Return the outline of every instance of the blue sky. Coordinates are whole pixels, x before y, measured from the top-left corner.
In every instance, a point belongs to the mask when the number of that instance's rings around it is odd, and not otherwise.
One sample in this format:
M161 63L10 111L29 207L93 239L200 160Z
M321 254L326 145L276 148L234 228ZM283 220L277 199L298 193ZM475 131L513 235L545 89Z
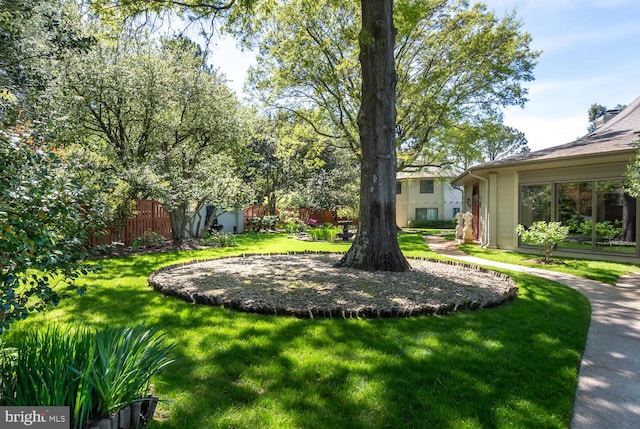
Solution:
M500 15L515 9L517 16L523 21L523 30L532 35L532 49L543 51L534 72L535 81L527 83L529 90L528 102L524 108L510 108L505 113L505 123L524 132L533 151L569 142L585 134L588 125L587 112L592 103L598 103L613 109L617 104L629 104L640 95L640 0L484 0L488 7L497 11ZM240 93L247 69L253 61L253 54L239 52L231 39L219 43L213 52L213 62L228 77L230 86Z
M534 73L536 80L528 84L530 101L523 108L510 108L505 115L505 122L524 132L532 151L569 142L585 134L588 123L587 112L592 103L598 103L613 109L617 104L629 104L640 95L640 1L633 0L486 0L486 4L500 13L514 9L523 23L523 29L532 35L532 48L543 51Z

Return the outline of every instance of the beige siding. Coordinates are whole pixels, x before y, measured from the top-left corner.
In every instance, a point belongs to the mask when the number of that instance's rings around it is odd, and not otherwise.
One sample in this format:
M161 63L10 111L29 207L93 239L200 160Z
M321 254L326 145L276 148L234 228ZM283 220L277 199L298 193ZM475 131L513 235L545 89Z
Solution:
M518 216L518 177L517 173L506 173L497 175L498 185L498 196L497 194L498 213L496 217L496 236L497 240L496 247L503 249L513 249L517 247L517 240L514 239Z
M398 180L402 186L402 194L396 194L396 219L399 227L406 227L409 221L415 220L415 214L416 208L436 208L438 212L438 219L453 219L453 208L457 207L462 210L461 192L451 187L448 181L440 180L434 177L421 179L417 178ZM420 193L420 180L434 180L434 193Z
M407 226L407 222L408 220L407 216L408 204L408 185L406 181L397 181L397 183L400 183L402 187L401 194L396 194L396 222L398 226L403 227Z
M624 177L627 167L627 163L617 163L613 164L601 164L562 168L546 169L522 172L520 175L520 184L526 184L543 183L568 181L591 180L601 180L616 179Z

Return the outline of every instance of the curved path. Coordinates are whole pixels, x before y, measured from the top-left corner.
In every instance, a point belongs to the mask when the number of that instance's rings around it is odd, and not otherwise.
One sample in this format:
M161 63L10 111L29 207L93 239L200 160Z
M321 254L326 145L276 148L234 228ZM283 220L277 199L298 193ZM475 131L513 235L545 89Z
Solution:
M426 236L425 238L431 250L446 256L471 263L497 267L531 274L562 283L580 292L588 298L592 311L586 346L579 369L578 382L571 425L571 429L631 429L640 428L640 274L621 277L615 287L595 281L557 272L496 262L468 255L458 249L456 243L437 236Z

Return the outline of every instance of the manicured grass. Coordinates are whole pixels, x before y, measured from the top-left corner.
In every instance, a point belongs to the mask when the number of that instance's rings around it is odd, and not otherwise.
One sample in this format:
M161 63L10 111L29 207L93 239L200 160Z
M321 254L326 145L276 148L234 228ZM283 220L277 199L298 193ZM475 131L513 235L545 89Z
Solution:
M598 281L612 285L615 285L619 277L631 273L640 272L640 266L631 264L581 259L575 259L563 257L552 256L553 260L563 262L560 264L545 264L533 262L542 257L538 254L529 254L493 249L483 249L476 245L466 244L461 244L459 248L470 255L501 262L533 267L570 274Z
M208 258L247 252L280 252L305 250L346 251L348 244L299 242L281 235L239 236L240 247L109 259L102 261L104 270L87 278L89 288L85 296L64 300L57 308L12 326L7 341L29 326L42 326L52 323L76 323L85 326L118 326L142 322L166 330L177 346L173 353L179 361L154 379L156 394L171 402L159 405L159 419L149 427L165 429L200 428L328 428L339 427L362 428L565 428L569 426L580 358L584 347L589 320L589 304L584 297L566 286L524 274L510 273L520 287L519 296L513 303L497 308L438 317L362 320L325 319L307 320L240 313L221 308L196 305L160 295L146 285L147 275L161 266L197 258ZM420 234L399 234L400 245L408 256L433 257Z

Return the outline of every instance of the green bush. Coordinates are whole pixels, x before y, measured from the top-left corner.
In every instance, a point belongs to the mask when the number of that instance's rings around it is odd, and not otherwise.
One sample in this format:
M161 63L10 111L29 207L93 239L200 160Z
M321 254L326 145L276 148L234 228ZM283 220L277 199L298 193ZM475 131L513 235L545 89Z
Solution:
M329 241L336 239L338 231L339 233L343 228L335 227L331 224L325 224L319 227L311 228L307 231L311 236L314 240Z
M259 232L263 230L271 230L275 229L275 227L278 221L278 216L272 215L250 218L247 220L247 224L255 233Z
M286 230L290 234L294 234L300 231L304 230L305 225L300 218L297 211L291 210L285 210L280 213L279 218L279 222L281 227Z
M596 236L601 237L613 239L617 237L622 233L621 223L618 219L614 223L607 221L595 222ZM592 233L592 221L584 221L580 226L579 232L582 234L590 237Z
M217 245L221 247L235 247L237 244L236 235L229 233L211 232L213 233L205 233L202 238L201 242L206 245Z
M141 325L133 328L112 328L94 332L84 329L65 330L55 327L49 327L45 330L27 332L15 349L4 349L0 356L0 405L7 406L70 406L73 428L80 428L88 421L113 413L135 401L141 399L148 393L150 378L174 361L168 357L174 345L164 345L164 336Z
M439 228L448 229L455 228L457 223L456 220L429 220L423 221L411 220L407 222L407 227L418 228Z
M90 230L102 230L99 210L93 208L94 195L92 190L82 187L75 171L52 151L48 151L45 143L36 139L26 130L22 132L0 129L0 229L0 333L8 328L12 322L26 318L30 313L41 311L49 305L56 305L60 299L72 291L84 293L84 287L75 283L77 279L88 271L97 269L96 265L85 264L92 254L87 245ZM56 283L67 286L52 287Z
M528 228L527 228L519 224L516 229L516 232L525 243L529 243L540 246L544 256L544 261L549 261L552 253L558 243L565 239L569 233L569 227L565 226L562 226L560 222L554 222L536 221Z
M165 237L153 231L145 231L143 235L134 239L134 244L136 240L141 246L152 248L155 248L163 246L166 240Z

